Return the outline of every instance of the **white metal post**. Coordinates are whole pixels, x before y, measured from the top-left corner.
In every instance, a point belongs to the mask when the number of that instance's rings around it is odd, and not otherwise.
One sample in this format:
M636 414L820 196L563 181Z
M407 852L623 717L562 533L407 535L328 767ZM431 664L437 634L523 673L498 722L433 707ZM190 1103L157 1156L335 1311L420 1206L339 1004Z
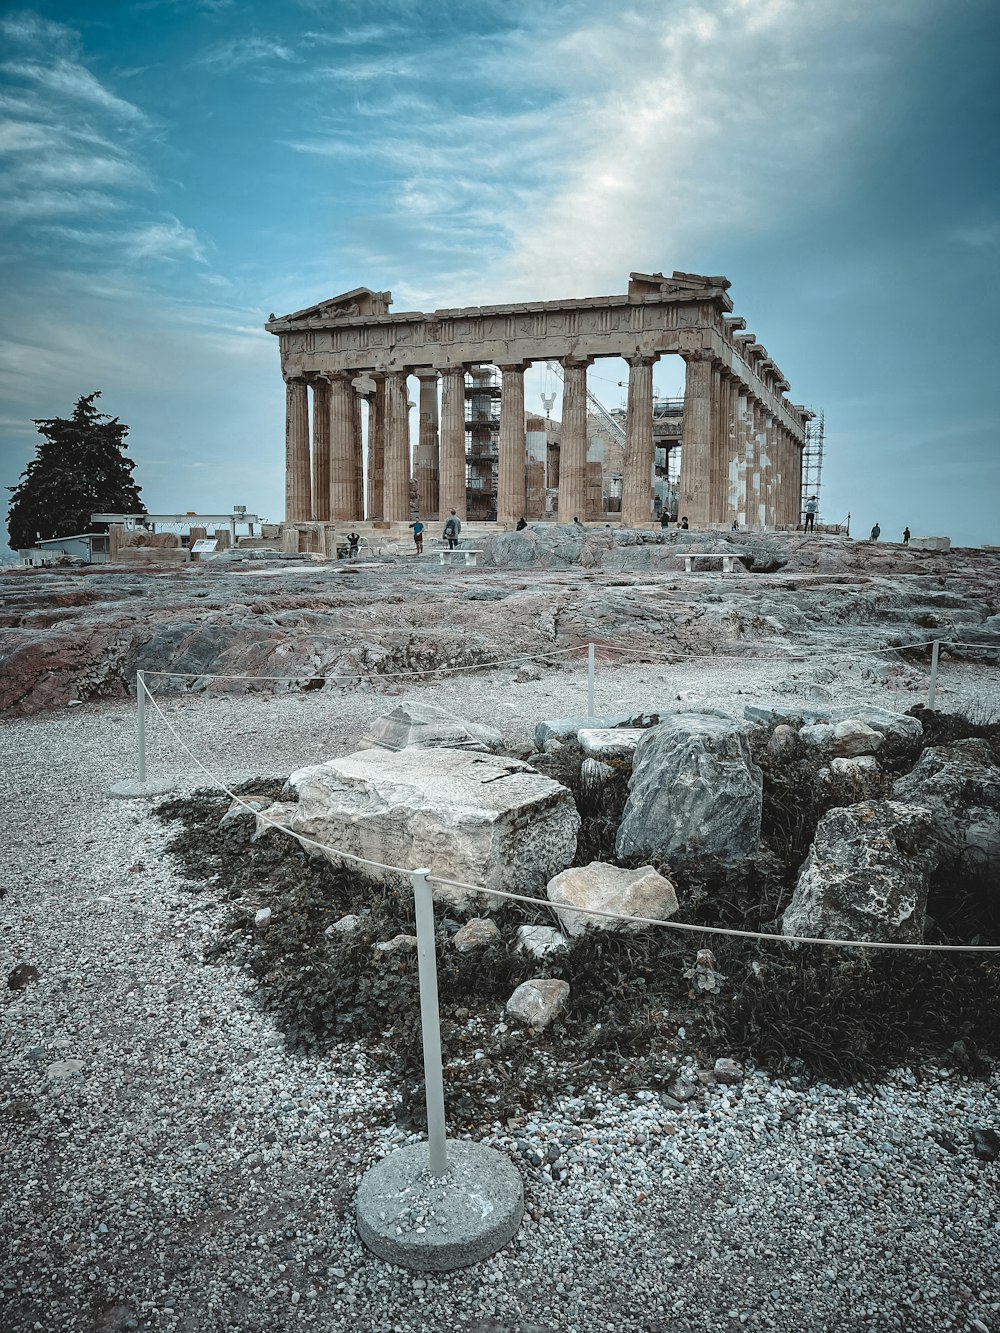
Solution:
M146 690L143 671L139 670L136 676L136 700L137 706L136 721L138 781L143 784L146 780L145 714L145 698Z
M588 721L596 716L595 703L595 646L592 641L588 646Z
M411 871L415 906L420 1004L430 1174L443 1177L448 1170L438 996L434 926L433 892L429 880L430 871L425 869Z
M934 640L932 646L932 653L930 675L928 694L928 708L933 710L935 703L938 672L940 641Z

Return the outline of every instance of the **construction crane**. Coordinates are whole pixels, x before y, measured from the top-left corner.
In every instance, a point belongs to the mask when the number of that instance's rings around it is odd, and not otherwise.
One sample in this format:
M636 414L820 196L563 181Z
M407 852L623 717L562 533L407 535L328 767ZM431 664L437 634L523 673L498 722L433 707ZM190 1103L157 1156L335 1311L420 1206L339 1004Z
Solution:
M611 414L594 394L587 388L587 400L594 411L602 420L612 432L614 437L624 443L626 439L626 433L622 426ZM562 367L556 362L548 361L545 366L556 375L560 381L564 381ZM543 393L542 399L548 413L554 398L547 401L546 397Z

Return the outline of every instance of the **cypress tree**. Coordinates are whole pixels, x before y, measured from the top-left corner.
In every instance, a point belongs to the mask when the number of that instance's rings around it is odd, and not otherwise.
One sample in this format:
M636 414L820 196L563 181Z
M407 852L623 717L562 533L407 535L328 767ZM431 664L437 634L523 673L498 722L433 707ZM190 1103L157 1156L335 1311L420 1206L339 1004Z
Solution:
M18 485L7 488L13 493L8 514L9 545L13 549L32 547L37 537L45 539L106 530L107 524L91 525L91 512L146 512L132 478L135 463L125 456L127 426L96 409L95 401L101 396L99 390L78 399L71 419L55 418L34 421L42 438Z

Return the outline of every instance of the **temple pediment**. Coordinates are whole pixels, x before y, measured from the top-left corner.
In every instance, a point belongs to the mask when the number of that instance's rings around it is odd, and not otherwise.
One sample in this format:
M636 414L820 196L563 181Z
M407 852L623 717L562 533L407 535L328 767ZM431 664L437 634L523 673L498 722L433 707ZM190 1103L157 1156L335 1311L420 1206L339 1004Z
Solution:
M375 316L388 314L392 299L390 291L377 292L365 287L360 287L323 301L311 307L280 317L282 321L294 322L318 319L330 320L346 318Z

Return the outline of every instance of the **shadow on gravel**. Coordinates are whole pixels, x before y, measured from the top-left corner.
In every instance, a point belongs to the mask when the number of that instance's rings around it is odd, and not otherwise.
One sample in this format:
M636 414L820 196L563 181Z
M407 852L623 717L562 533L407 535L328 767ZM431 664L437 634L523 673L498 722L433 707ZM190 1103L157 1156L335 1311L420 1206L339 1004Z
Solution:
M1000 1056L1000 956L877 953L648 929L632 933L590 932L559 953L538 960L512 947L518 925L554 923L549 911L510 904L490 914L502 934L498 945L466 955L450 947L449 938L476 911L438 908L438 961L447 1105L454 1126L518 1115L544 1098L581 1093L588 1084L666 1090L686 1056L710 1067L719 1055L748 1060L774 1073L839 1082L872 1081L899 1064L950 1058L972 1073L981 1055ZM255 821L247 816L220 826L229 798L204 792L159 805L160 819L181 824L168 848L202 897L209 888L223 907L222 926L204 961L238 966L254 978L260 997L291 1046L321 1054L360 1041L399 1083L401 1121L423 1119L416 959L410 951L382 953L374 946L414 931L409 881L386 885L310 857L278 831L251 842ZM894 771L877 775L863 790L816 785L814 769L769 760L765 733L755 746L765 777L764 831L760 853L733 866L703 861L669 873L682 906L677 921L775 933L820 816L833 805L883 796L896 775L913 767L924 745L963 735L961 721L924 718L925 738L886 757ZM1000 943L1000 870L992 865L974 876L943 866L930 892L928 943ZM627 774L619 775L597 798L580 788L578 759L565 749L545 771L571 786L583 819L577 863L613 858L614 833L626 794ZM572 987L568 1010L544 1032L527 1031L503 1021L503 1005L519 983L540 975L562 978ZM693 969L698 948L710 948L724 980L718 993L694 990ZM241 793L277 798L283 778L247 783ZM347 913L361 918L352 934L330 928ZM266 905L273 912L267 929L254 928L255 912ZM1000 726L986 735L1000 762Z

